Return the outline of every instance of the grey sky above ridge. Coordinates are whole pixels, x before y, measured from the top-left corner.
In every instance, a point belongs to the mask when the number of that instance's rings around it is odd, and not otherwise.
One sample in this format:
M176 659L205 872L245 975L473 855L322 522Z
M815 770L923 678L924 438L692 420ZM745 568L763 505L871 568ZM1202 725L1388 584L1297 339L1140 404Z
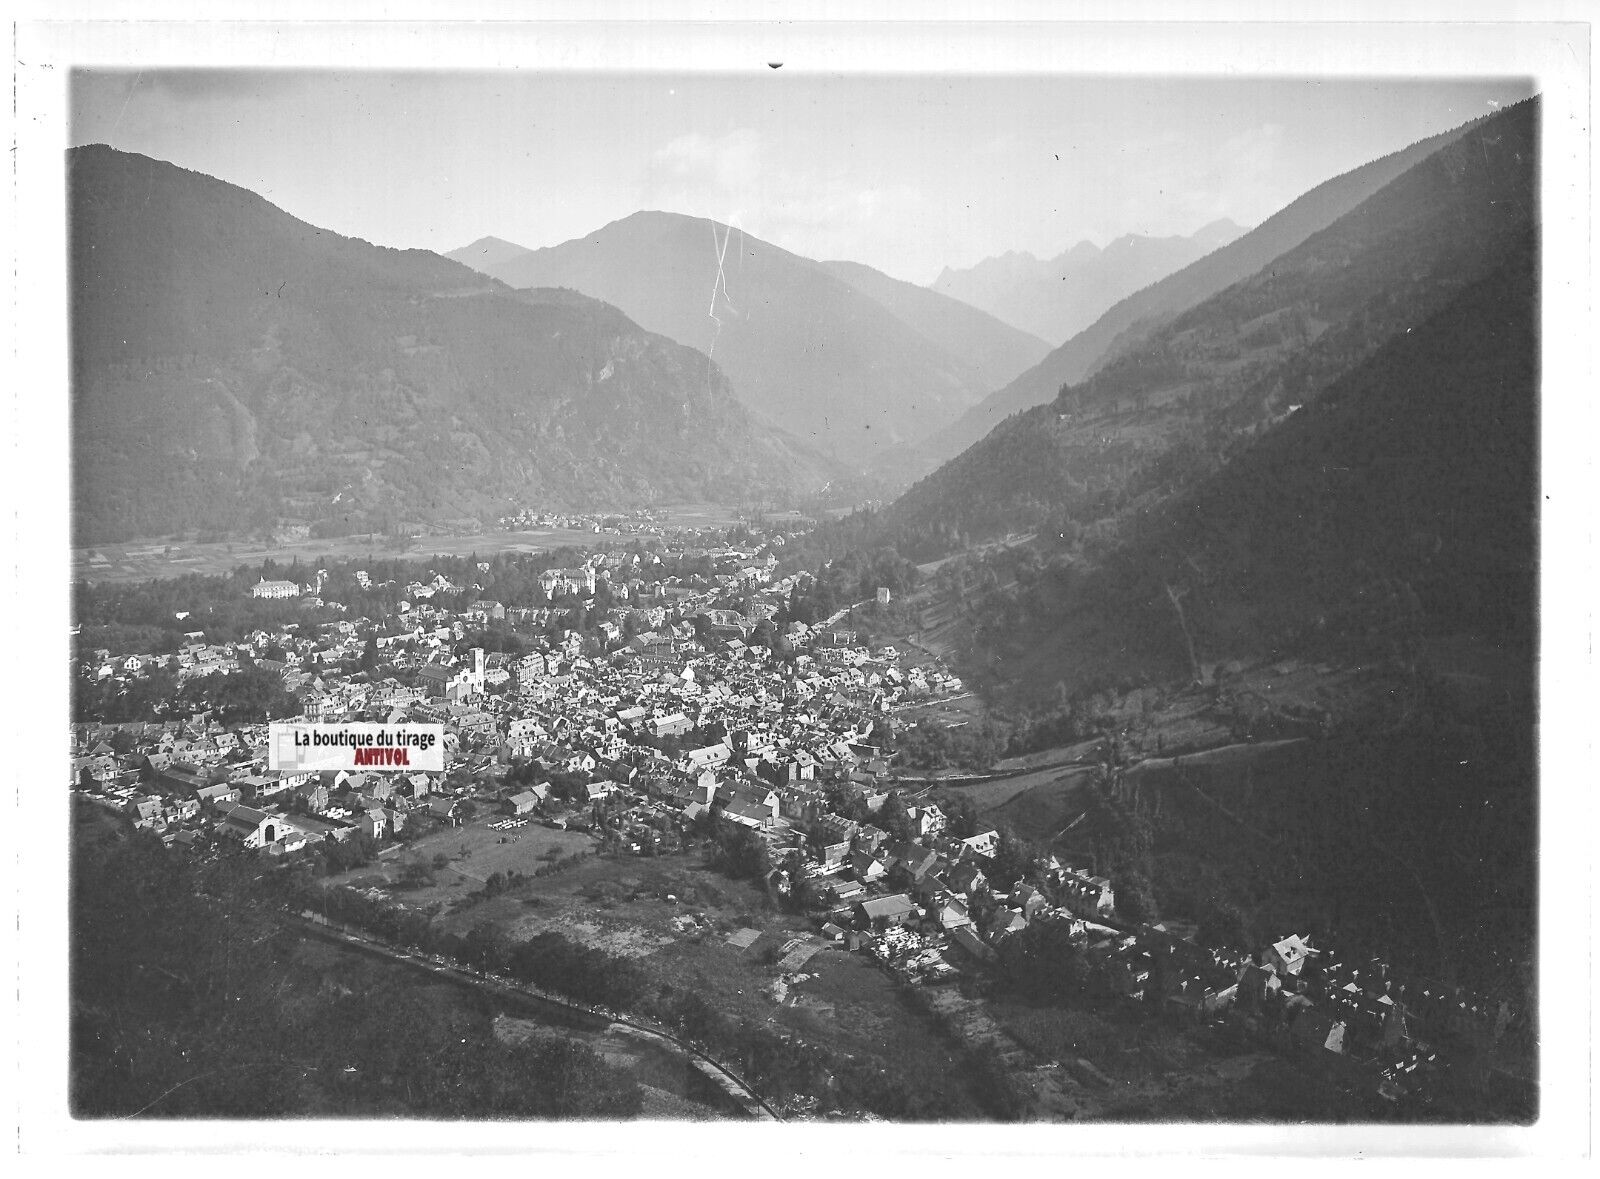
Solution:
M533 248L569 240L640 209L659 209L726 221L799 255L859 261L916 284L1010 249L1050 258L1085 237L1102 246L1123 234L1186 235L1223 216L1250 227L1323 180L1532 93L1527 79L1209 79L1059 76L786 76L780 71L745 74L588 74L520 71L76 70L72 73L71 143L97 142L163 159L254 190L298 218L382 245L448 251L490 235Z

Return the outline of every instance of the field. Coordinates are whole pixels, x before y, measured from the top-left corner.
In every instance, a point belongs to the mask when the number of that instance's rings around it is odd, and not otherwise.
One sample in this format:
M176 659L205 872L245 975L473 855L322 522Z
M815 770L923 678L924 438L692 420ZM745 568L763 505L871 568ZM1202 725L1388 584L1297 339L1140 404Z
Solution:
M433 886L414 890L397 887L399 865L368 866L337 881L358 886L387 886L402 904L426 910L437 904L438 926L462 934L486 920L521 940L548 930L639 961L662 987L699 992L721 1010L753 1021L787 1027L805 1039L851 1055L880 1055L895 1075L911 1078L961 1117L979 1118L983 1111L962 1075L962 1061L927 1017L910 1007L890 979L864 957L829 946L818 950L798 971L784 976L776 964L787 948L820 941L807 918L782 912L760 888L708 869L697 855L620 858L596 855L571 867L535 880L525 875L498 897L469 897L480 886L470 877L512 867L529 874L549 853L594 848L592 839L529 825L519 843L503 844L481 823L426 838L405 856L458 855L464 842L468 856L437 874ZM741 930L758 935L743 948L729 940Z
M1016 817L1004 810L1011 802L1025 795L1064 800L1088 770L1069 767L1040 770L1020 775L967 785L938 787L942 791L970 799L980 812L1003 818L1017 826ZM1035 823L1018 824L1018 831L1029 838L1042 839ZM1051 809L1050 816L1061 812L1057 809Z
M356 536L309 540L282 545L248 541L201 543L134 542L101 545L72 550L72 577L99 583L140 581L179 577L187 574L224 575L241 565L256 566L269 559L284 565L296 559L307 563L321 557L356 559L365 557L425 559L432 556L477 553L484 558L502 552L540 552L567 546L592 546L597 539L594 533L572 530L543 530L523 532L495 531L421 537L400 546L382 537ZM91 562L91 553L103 556L107 562Z
M544 827L536 819L522 818L523 826L498 830L490 825L507 821L503 816L481 818L461 827L442 829L410 844L410 850L387 859L382 873L388 881L398 880L400 864L418 857L430 862L440 853L449 857L451 865L436 873L437 882L432 890L421 890L414 895L420 900L440 899L460 893L463 880L471 887L481 886L493 872L528 874L554 860L591 849L596 845L589 835Z
M725 1097L694 1068L686 1067L681 1056L618 1025L602 1026L603 1021L566 1016L530 1003L508 1012L503 1004L469 987L439 978L424 978L414 969L319 939L307 939L296 948L297 959L332 979L367 976L374 971L393 971L412 980L434 1005L491 1017L495 1036L507 1043L520 1043L532 1038L558 1037L583 1043L608 1063L630 1073L643 1090L642 1118L693 1121L736 1117Z
M974 695L964 695L956 698L935 699L909 707L897 709L894 714L895 721L902 726L912 726L925 719L931 719L947 727L974 722L981 719L986 712L981 698Z
M72 578L107 583L171 578L193 573L209 575L227 574L240 565L258 565L269 559L284 565L296 559L306 563L325 556L341 560L365 557L422 559L442 555L460 556L475 552L485 558L502 552L535 553L571 546L588 547L620 539L617 534L575 529L548 529L512 532L493 529L477 532L442 533L420 536L399 544L384 537L366 534L279 544L249 540L209 543L193 543L154 538L72 549ZM735 510L717 504L683 504L664 507L662 529L725 527L738 521ZM92 562L91 553L104 558Z

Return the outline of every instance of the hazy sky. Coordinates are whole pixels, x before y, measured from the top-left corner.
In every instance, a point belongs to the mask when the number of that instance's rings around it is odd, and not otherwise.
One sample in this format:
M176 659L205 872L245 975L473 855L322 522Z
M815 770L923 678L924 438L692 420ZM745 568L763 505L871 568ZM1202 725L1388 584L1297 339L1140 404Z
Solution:
M929 283L944 265L964 266L1013 248L1050 256L1086 237L1100 245L1123 233L1186 234L1221 216L1253 226L1307 189L1352 167L1528 95L1528 82L1084 77L828 77L768 71L741 75L239 70L73 71L71 138L153 156L248 187L305 221L384 245L449 250L490 234L533 248L568 240L644 207L721 219L807 257L857 260L909 281Z

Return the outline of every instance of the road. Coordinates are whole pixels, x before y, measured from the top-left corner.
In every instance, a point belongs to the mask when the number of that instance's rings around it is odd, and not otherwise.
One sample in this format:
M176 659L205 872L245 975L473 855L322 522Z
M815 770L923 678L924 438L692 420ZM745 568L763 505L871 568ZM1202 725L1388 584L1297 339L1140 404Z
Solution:
M721 1089L750 1117L764 1121L783 1120L746 1081L698 1047L660 1028L605 1010L564 1000L515 981L470 970L418 952L404 950L338 924L300 915L291 918L304 930L318 936L494 995L513 997L522 1002L536 1002L607 1020L630 1035L656 1042L680 1054Z

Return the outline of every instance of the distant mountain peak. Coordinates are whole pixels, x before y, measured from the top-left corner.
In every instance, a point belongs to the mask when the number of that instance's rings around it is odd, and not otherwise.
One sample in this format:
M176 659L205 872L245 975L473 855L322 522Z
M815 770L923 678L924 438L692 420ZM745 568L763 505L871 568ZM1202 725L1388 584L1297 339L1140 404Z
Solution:
M463 253L484 253L499 250L523 250L527 248L501 238L493 236L485 236L453 252L458 254Z
M467 245L449 252L444 256L485 274L488 269L532 252L523 246L494 236L484 236Z
M1230 218L1222 217L1208 223L1191 235L1191 240L1200 243L1208 249L1216 249L1228 244L1245 234L1249 230L1235 222Z
M941 296L905 288L875 270L824 264L793 253L738 226L682 213L644 208L563 243L516 255L499 266L469 256L462 260L514 288L567 287L612 304L645 328L713 356L745 404L793 433L853 462L867 458L902 438L918 437L955 417L1044 356L1048 344Z
M1104 248L1085 238L1046 261L1026 252L1012 251L987 258L964 270L946 269L934 283L934 289L985 311L1002 321L1045 340L1063 341L1085 327L1119 299L1158 280L1216 248L1183 236L1157 237L1130 233L1119 236Z

